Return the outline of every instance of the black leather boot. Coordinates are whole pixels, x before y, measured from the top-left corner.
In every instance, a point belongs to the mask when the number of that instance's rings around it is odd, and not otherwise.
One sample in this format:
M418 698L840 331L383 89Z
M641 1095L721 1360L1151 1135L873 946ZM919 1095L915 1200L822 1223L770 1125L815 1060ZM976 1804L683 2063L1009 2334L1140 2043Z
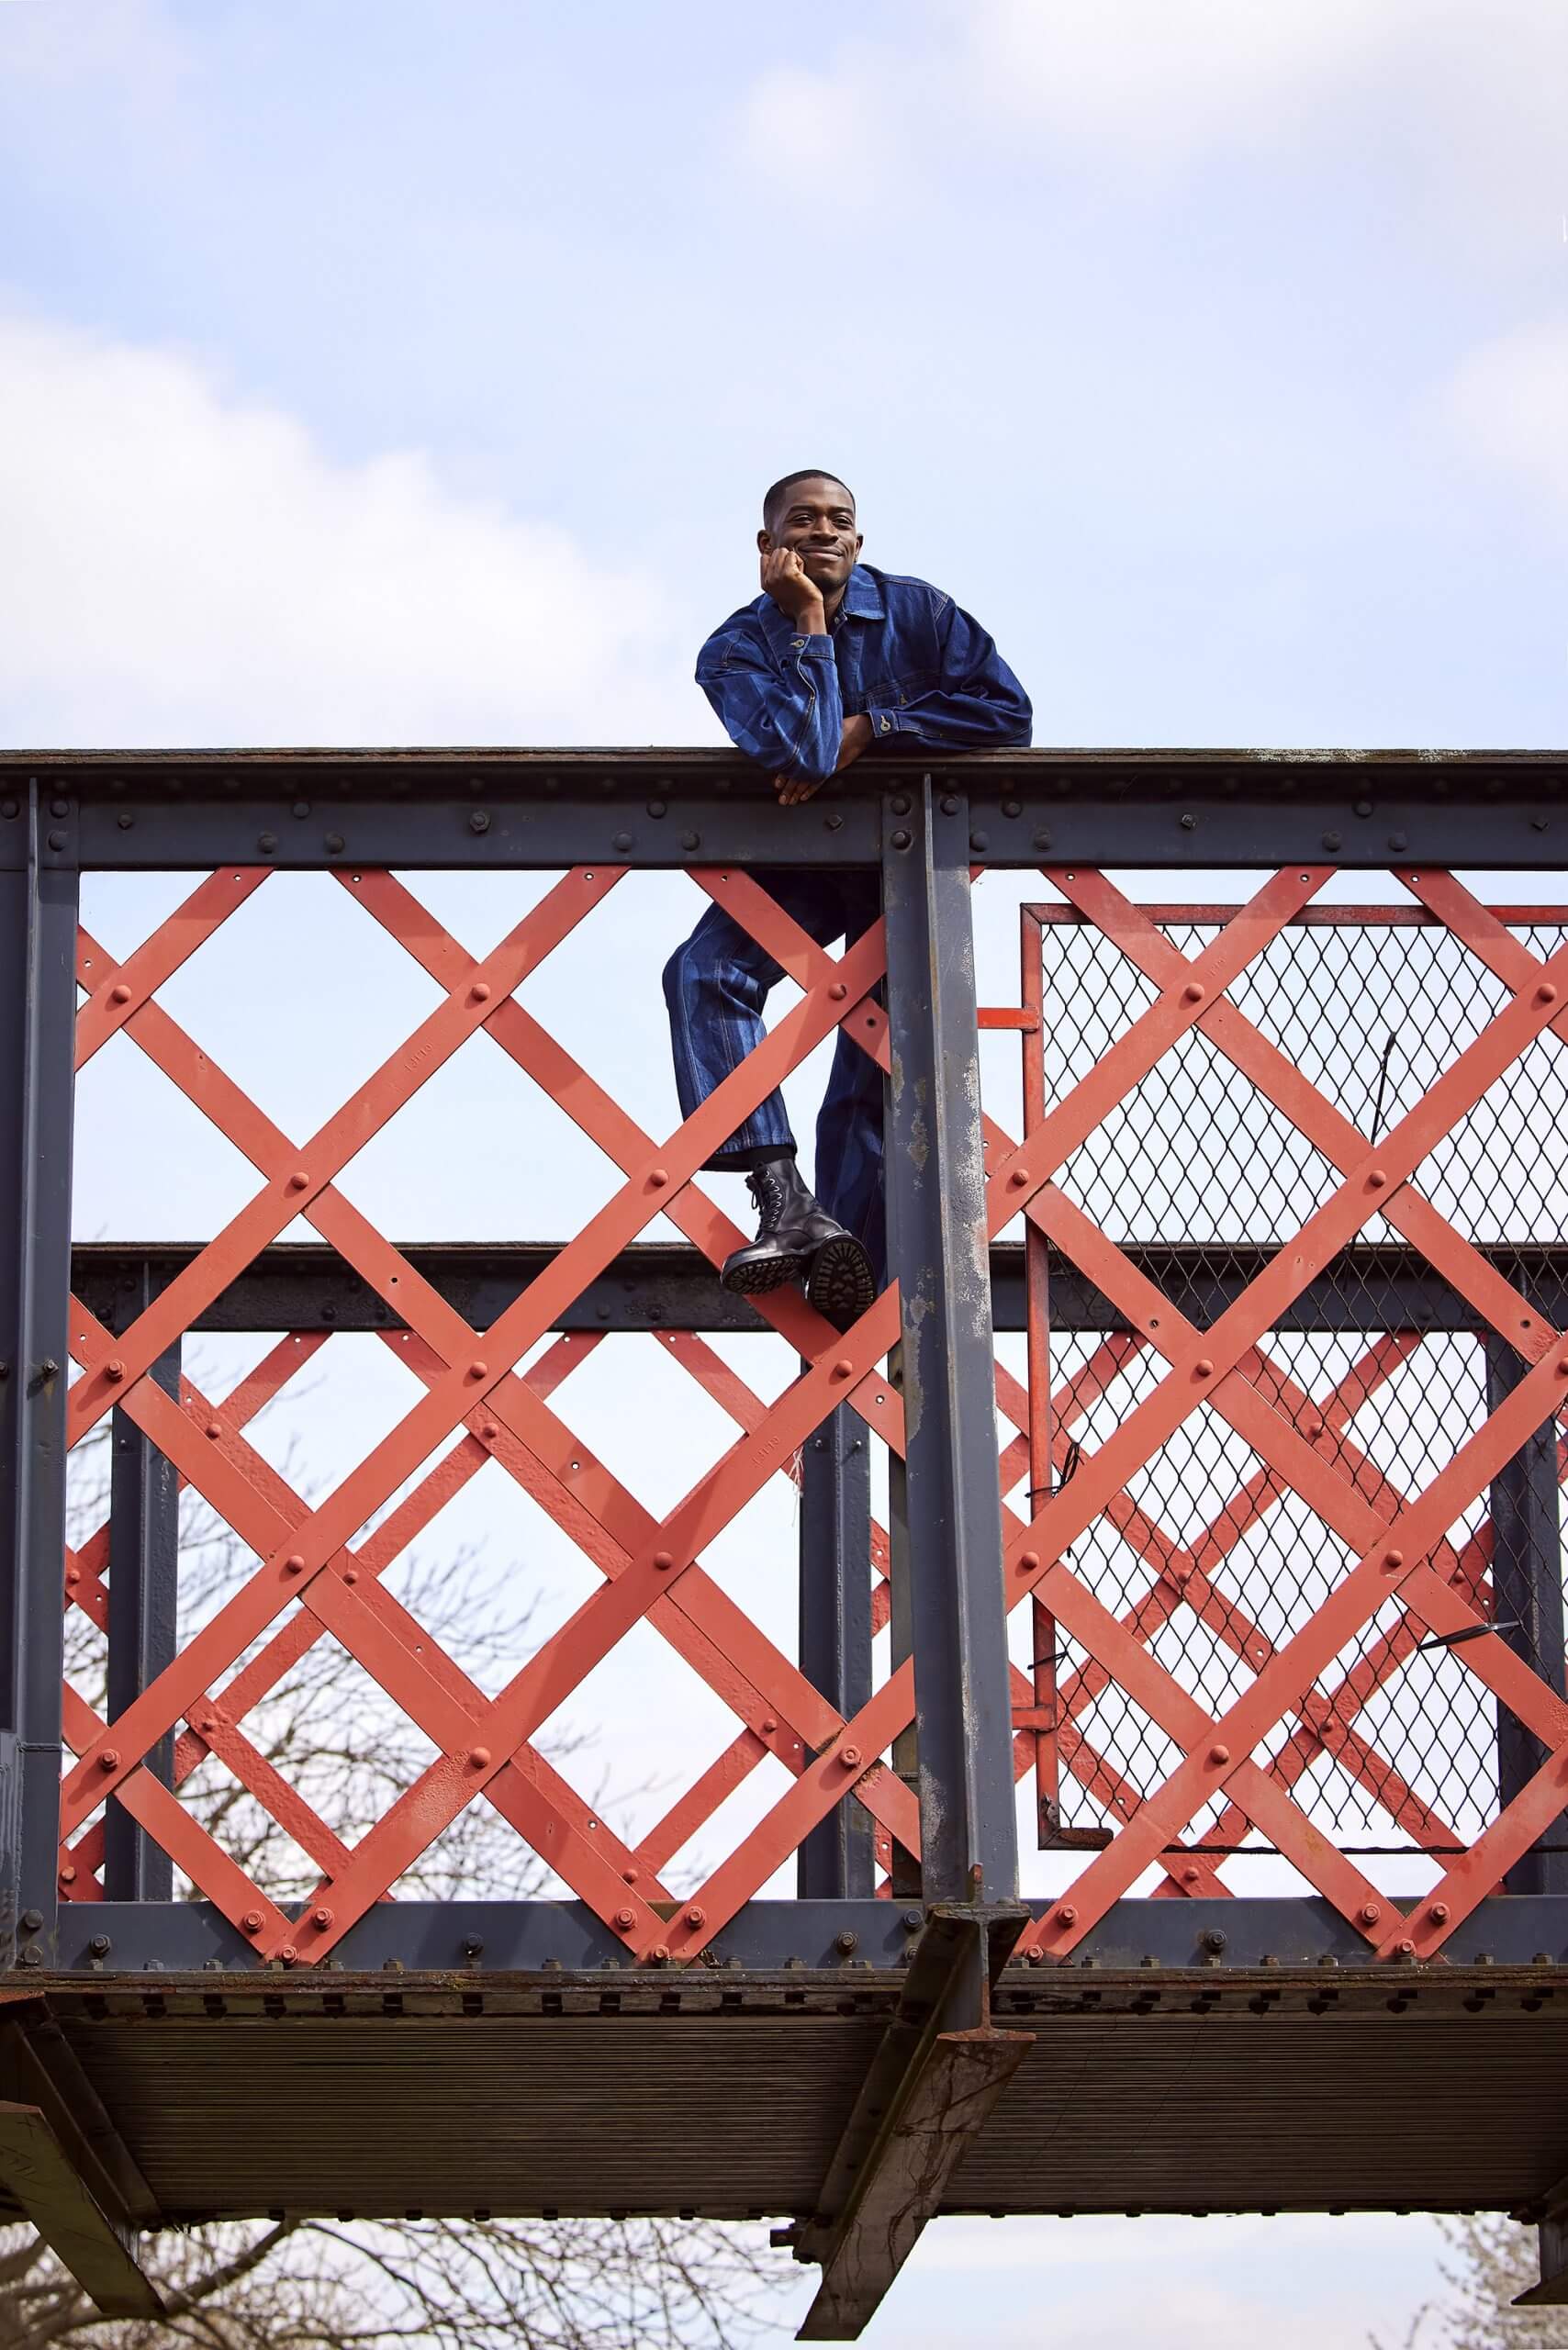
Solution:
M837 1328L847 1329L874 1302L876 1292L872 1265L865 1247L823 1209L802 1182L792 1158L766 1162L746 1177L760 1215L756 1242L731 1254L721 1275L723 1287L740 1294L758 1294L792 1281L803 1283L812 1304Z

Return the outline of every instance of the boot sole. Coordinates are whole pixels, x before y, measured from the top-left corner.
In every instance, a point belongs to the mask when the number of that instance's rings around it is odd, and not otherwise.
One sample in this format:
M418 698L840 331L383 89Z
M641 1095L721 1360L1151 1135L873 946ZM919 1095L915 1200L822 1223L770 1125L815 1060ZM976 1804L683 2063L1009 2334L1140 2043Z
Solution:
M779 1287L800 1282L805 1276L808 1260L804 1256L779 1258L742 1265L722 1274L722 1286L731 1293L748 1295L767 1293Z
M846 1233L828 1240L819 1248L812 1261L806 1282L808 1299L813 1307L839 1331L847 1330L875 1302L877 1291L870 1258L862 1244Z

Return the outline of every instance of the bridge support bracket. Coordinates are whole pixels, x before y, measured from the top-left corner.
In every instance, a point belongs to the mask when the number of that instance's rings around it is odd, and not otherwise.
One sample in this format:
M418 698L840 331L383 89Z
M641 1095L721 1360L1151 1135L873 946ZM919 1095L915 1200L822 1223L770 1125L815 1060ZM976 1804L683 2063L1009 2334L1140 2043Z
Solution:
M797 2337L805 2341L857 2339L941 2201L949 2177L1033 2042L1033 2033L999 2031L991 2022L991 1991L1029 1914L1020 1904L954 1905L934 1907L912 1957L908 1981L827 2172L817 2214L786 2235L797 2259L823 2266L820 2288Z

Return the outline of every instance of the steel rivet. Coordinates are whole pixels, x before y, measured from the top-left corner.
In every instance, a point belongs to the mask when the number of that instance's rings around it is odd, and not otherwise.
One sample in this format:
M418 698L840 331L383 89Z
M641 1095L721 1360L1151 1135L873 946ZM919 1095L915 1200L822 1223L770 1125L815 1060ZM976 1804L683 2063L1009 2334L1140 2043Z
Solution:
M969 836L969 845L971 849L977 852L984 852L989 846L989 835L982 830L972 831Z
M666 812L666 803L662 800L655 800L648 802L646 808L647 814L654 819L662 819Z
M81 1572L79 1568L73 1565L67 1568L65 1580L68 1584L73 1586L79 1583L81 1579Z
M650 1171L648 1180L650 1187L655 1190L665 1188L668 1181L667 1170L661 1167L656 1167Z
M1051 835L1048 830L1041 829L1036 831L1032 837L1032 845L1036 851L1047 852L1051 845Z
M674 1561L672 1554L666 1550L660 1550L654 1555L652 1563L656 1571L665 1572L673 1568Z
M763 1717L760 1726L761 1732L766 1735L770 1735L776 1732L778 1727L777 1718L770 1716Z
M831 1001L844 1001L847 993L846 984L842 981L834 981L829 986L828 992Z
M303 800L294 802L291 811L292 815L297 820L303 820L308 818L310 811L309 803Z
M52 830L48 834L48 847L57 852L64 849L67 844L67 835L63 831Z
M896 849L907 849L911 844L911 836L908 831L901 829L893 832L891 835L891 845Z
M1370 817L1372 812L1372 803L1365 799L1357 800L1354 804L1354 811L1357 816L1363 819Z
M218 1439L223 1432L220 1425L218 1421L214 1420L207 1423L206 1428L206 1434L208 1439L215 1440Z
M498 1433L498 1424L492 1420L487 1420L480 1425L479 1434L486 1442L496 1440Z
M911 803L907 796L901 794L894 796L890 802L890 811L897 815L904 815L909 813Z
M1538 987L1535 992L1537 1002L1543 1005L1550 1005L1557 1001L1558 990L1553 984L1547 982Z
M629 833L622 832L613 836L612 846L617 852L623 853L628 851L633 846L633 838Z
M307 1171L303 1169L295 1169L288 1178L287 1188L294 1192L300 1192L308 1187L309 1179Z
M1003 801L1002 812L1005 818L1017 819L1022 814L1022 806L1019 801L1013 800Z
M76 1871L74 1866L69 1863L62 1866L59 1872L61 1883L69 1884L75 1882Z
M958 812L959 804L958 798L949 794L943 797L940 803L942 812L950 816Z
M358 1572L357 1569L351 1567L343 1572L342 1579L345 1584L353 1585L358 1581Z
M1402 854L1408 846L1408 837L1404 832L1395 832L1388 836L1387 845L1391 851L1396 854Z
M1214 1374L1214 1363L1210 1358L1198 1358L1193 1366L1195 1375L1201 1379L1206 1379Z
M123 1381L125 1374L124 1363L121 1360L115 1358L109 1360L105 1365L105 1377L110 1383L118 1383Z
M264 832L258 835L257 845L260 850L269 854L275 850L277 844L276 834L270 832Z
M132 828L135 821L131 814L123 811L117 815L117 826L122 830L128 830Z
M853 1376L855 1367L853 1361L846 1357L834 1360L831 1370L831 1378L836 1382L841 1382Z
M851 1744L840 1749L839 1760L846 1769L857 1769L861 1762L861 1751L857 1746Z
M324 845L329 855L336 855L342 853L345 846L345 838L342 834L334 832L325 835Z
M132 990L129 985L122 982L116 984L110 990L110 1001L115 1003L123 1005L130 1001Z
M1038 1569L1041 1561L1038 1552L1030 1549L1021 1554L1019 1563L1021 1570L1031 1572Z
M487 1374L487 1364L484 1360L475 1359L468 1367L469 1376L476 1380L484 1379Z
M112 1748L104 1749L98 1758L98 1767L106 1773L111 1773L118 1768L120 1759L118 1750Z
M1204 1000L1205 990L1201 983L1190 982L1182 990L1182 1001L1194 1004Z
M1375 1168L1369 1170L1366 1180L1369 1189L1377 1190L1383 1188L1387 1181L1386 1171L1379 1168Z
M483 1004L489 1000L491 990L487 984L481 981L474 984L469 990L469 1002L477 1004Z
M1031 1179L1028 1169L1019 1168L1012 1171L1008 1180L1010 1188L1021 1189L1026 1186Z
M285 1572L291 1575L298 1575L305 1571L306 1561L303 1555L297 1553L286 1557L285 1563Z
M1069 1903L1059 1906L1056 1913L1057 1923L1064 1927L1070 1927L1076 1922L1078 1914L1076 1908Z
M1342 846L1342 835L1337 831L1331 831L1324 834L1322 837L1322 845L1326 850L1336 851Z
M476 1745L469 1751L468 1760L474 1768L482 1769L489 1764L491 1758L491 1751L484 1745Z
M1211 1747L1209 1757L1211 1763L1220 1766L1230 1760L1230 1750L1225 1743L1217 1743Z
M1182 1870L1182 1881L1189 1885L1198 1883L1201 1872L1196 1866L1188 1866Z
M681 834L681 846L688 851L695 851L700 847L700 835L696 830L687 830Z
M1404 1565L1404 1554L1400 1549L1391 1548L1384 1553L1383 1565L1384 1572L1396 1572Z

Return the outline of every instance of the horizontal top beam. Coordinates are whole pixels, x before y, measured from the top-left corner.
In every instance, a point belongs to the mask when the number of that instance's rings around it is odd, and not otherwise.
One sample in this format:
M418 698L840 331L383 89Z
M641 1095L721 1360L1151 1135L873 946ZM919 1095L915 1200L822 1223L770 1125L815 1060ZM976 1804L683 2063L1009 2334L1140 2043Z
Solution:
M948 814L968 824L976 863L1022 867L1047 858L1175 868L1250 867L1303 857L1371 868L1399 861L1544 869L1568 863L1568 752L1548 750L1072 749L912 755L873 752L799 808L779 809L766 776L726 748L464 748L0 751L0 867L23 861L28 791L39 793L47 858L95 867L196 868L236 859L304 869L353 862L405 867L551 867L599 860L645 867L745 858L799 865L876 862L899 817L900 789L928 771L954 800Z

